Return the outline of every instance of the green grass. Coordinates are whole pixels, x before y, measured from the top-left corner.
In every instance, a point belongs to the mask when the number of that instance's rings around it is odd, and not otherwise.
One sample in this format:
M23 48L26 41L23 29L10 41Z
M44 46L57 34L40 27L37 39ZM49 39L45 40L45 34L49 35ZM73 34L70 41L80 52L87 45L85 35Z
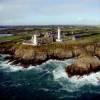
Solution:
M63 42L59 43L58 42L54 42L50 44L46 44L44 47L44 45L36 46L37 47L32 46L22 45L22 41L25 40L27 40L31 38L31 35L26 35L28 34L24 35L13 36L5 37L0 37L0 40L3 40L1 41L6 40L10 40L14 41L10 43L9 42L5 44L1 44L0 47L7 47L8 48L14 46L15 48L19 48L20 45L22 48L29 49L31 48L42 51L46 51L50 52L51 51L52 53L53 50L60 49L72 49L73 46L80 46L94 43L99 42L100 42L100 34L93 35L85 37L81 37L80 39L74 41L72 40L67 40Z
M81 39L86 40L93 42L100 42L100 32L99 34L88 36L90 37L84 37Z
M6 41L4 40L13 41L19 41L25 39L25 40L30 38L32 36L28 35L19 35L17 36L8 36L0 37L0 41Z

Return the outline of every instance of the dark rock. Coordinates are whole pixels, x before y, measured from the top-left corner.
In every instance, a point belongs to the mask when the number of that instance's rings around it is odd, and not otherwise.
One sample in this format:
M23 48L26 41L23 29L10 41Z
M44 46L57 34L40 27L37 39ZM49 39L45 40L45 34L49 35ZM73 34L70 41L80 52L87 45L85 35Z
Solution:
M41 46L36 46L38 47L23 45L18 45L14 43L12 44L6 44L8 45L2 44L5 46L0 46L0 53L8 54L12 55L10 56L5 58L5 59L9 59L10 62L12 62L12 64L19 64L19 63L26 67L27 66L31 64L34 65L43 63L43 62L48 60L49 59L56 59L60 60L67 59L75 57L78 57L83 54L86 53L93 56L98 56L96 57L100 58L100 44L98 43L99 44L93 43L95 44L90 44L80 45L82 44L74 45L68 45L66 44L62 45L64 44L51 45L52 47L47 46L49 45ZM72 73L75 70L77 73L77 70L80 70L81 75L82 73L82 69L78 69L78 68L82 67L85 73L87 71L88 73L87 69L84 69L83 66L85 66L90 67L88 68L93 69L93 63L90 63L88 64L85 62L80 65L81 66L75 69L75 68L73 70L69 68L69 71L70 69ZM77 64L73 65L71 66L77 66ZM80 59L79 57L78 61ZM86 65L84 64L86 63Z
M88 74L92 72L100 71L100 60L95 56L90 56L84 55L86 56L81 56L76 59L74 63L74 64L71 65L66 68L66 72L67 72L69 76L77 75L81 75Z

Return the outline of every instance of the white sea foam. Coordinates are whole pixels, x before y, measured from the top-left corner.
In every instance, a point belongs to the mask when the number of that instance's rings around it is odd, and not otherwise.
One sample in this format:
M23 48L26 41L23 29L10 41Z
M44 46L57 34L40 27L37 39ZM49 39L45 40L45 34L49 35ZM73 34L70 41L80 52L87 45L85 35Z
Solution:
M50 90L47 88L41 88L38 90L42 90L48 92Z
M6 64L4 64L0 65L4 67L0 68L6 72L14 72L22 70L23 70L25 69L21 66L10 65Z
M92 73L89 75L85 75L81 77L79 76L74 76L69 78L67 73L65 71L65 67L62 65L61 67L60 63L58 67L54 69L52 73L53 73L54 81L56 81L61 85L63 90L66 90L70 92L77 91L79 91L80 87L84 86L85 85L91 85L89 84L96 86L100 85L100 72ZM63 62L67 64L66 65L72 64L68 62L72 62L70 61L65 61Z
M26 71L34 69L37 70L42 70L42 66L43 67L47 64L53 62L53 60L49 60L40 65L33 66L31 65L27 68L23 68L23 67L19 65L21 64L14 65L10 65L14 62L12 61L13 62L9 62L9 60L5 60L7 61L2 61L0 65L0 69L4 70L6 72L14 72L22 70L20 71ZM7 55L2 55L5 56Z
M49 64L53 66L55 68L59 66L60 65L62 69L62 64L64 67L65 62L67 62L67 64L73 63L71 61L73 60L68 59L70 60L59 61L61 60L53 60L51 59L45 62L40 65L33 66L31 65L27 68L22 68L24 67L20 66L20 64L15 65L11 65L13 61L11 62L8 61L10 60L2 61L0 65L1 66L0 69L2 69L7 72L14 72L22 70L20 71L26 71L34 69L39 70L45 70L42 68L46 67L47 64ZM8 55L3 55L4 57ZM49 71L47 68L46 70L49 72ZM59 69L58 68L58 70L59 70ZM59 76L58 75L58 77L59 77Z
M11 65L12 62L9 62L8 60L6 61L2 61L2 63L0 65L0 69L6 72L13 72L21 70L23 70L25 69L21 66Z
M57 63L57 69L56 67L53 71L54 79L56 80L63 77L66 78L68 77L66 72L65 71L65 67L71 64L72 64L73 60L74 59L68 59L70 60L61 61Z
M42 70L40 71L44 70L45 67L46 72L53 74L54 80L55 81L59 82L60 85L64 86L64 89L66 85L65 83L68 82L70 83L70 86L69 87L74 88L75 88L75 89L83 86L89 84L96 85L100 85L100 79L99 81L100 73L100 72L95 73L91 73L91 74L87 76L88 75L85 75L81 77L77 76L75 76L71 77L70 79L65 71L65 67L66 67L71 64L73 64L71 63L75 60L74 59L64 60L65 61L54 60L50 59L52 60L49 60L40 65L34 66L30 65L28 68L24 68L21 66L19 65L21 64L17 65L11 65L10 61L8 64L8 61L3 61L0 65L1 66L0 69L2 69L7 72L14 72L18 71L22 70L20 71L25 71L34 69L37 70ZM48 67L47 69L47 64L49 64L53 66L53 69L51 70L50 71ZM65 82L63 85L63 79ZM66 87L68 88L68 86Z
M2 58L4 58L11 55L7 54L0 54Z

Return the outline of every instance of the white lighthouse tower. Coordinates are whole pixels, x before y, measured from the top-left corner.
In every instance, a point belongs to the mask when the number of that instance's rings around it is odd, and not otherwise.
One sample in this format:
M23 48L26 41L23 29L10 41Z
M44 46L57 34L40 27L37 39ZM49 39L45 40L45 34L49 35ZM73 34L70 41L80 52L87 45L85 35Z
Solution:
M72 40L76 40L76 39L73 32L72 33Z
M56 41L59 42L63 41L61 39L61 30L58 26L58 32Z
M31 42L34 43L32 45L36 46L38 44L37 41L37 35L33 35L35 36L32 36Z

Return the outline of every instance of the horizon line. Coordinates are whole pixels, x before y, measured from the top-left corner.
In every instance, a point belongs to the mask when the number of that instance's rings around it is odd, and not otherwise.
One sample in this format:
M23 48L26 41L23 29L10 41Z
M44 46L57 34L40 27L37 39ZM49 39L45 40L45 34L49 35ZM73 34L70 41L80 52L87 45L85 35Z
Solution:
M100 26L100 24L25 24L13 25L8 25L4 24L6 25L0 25L1 26Z

